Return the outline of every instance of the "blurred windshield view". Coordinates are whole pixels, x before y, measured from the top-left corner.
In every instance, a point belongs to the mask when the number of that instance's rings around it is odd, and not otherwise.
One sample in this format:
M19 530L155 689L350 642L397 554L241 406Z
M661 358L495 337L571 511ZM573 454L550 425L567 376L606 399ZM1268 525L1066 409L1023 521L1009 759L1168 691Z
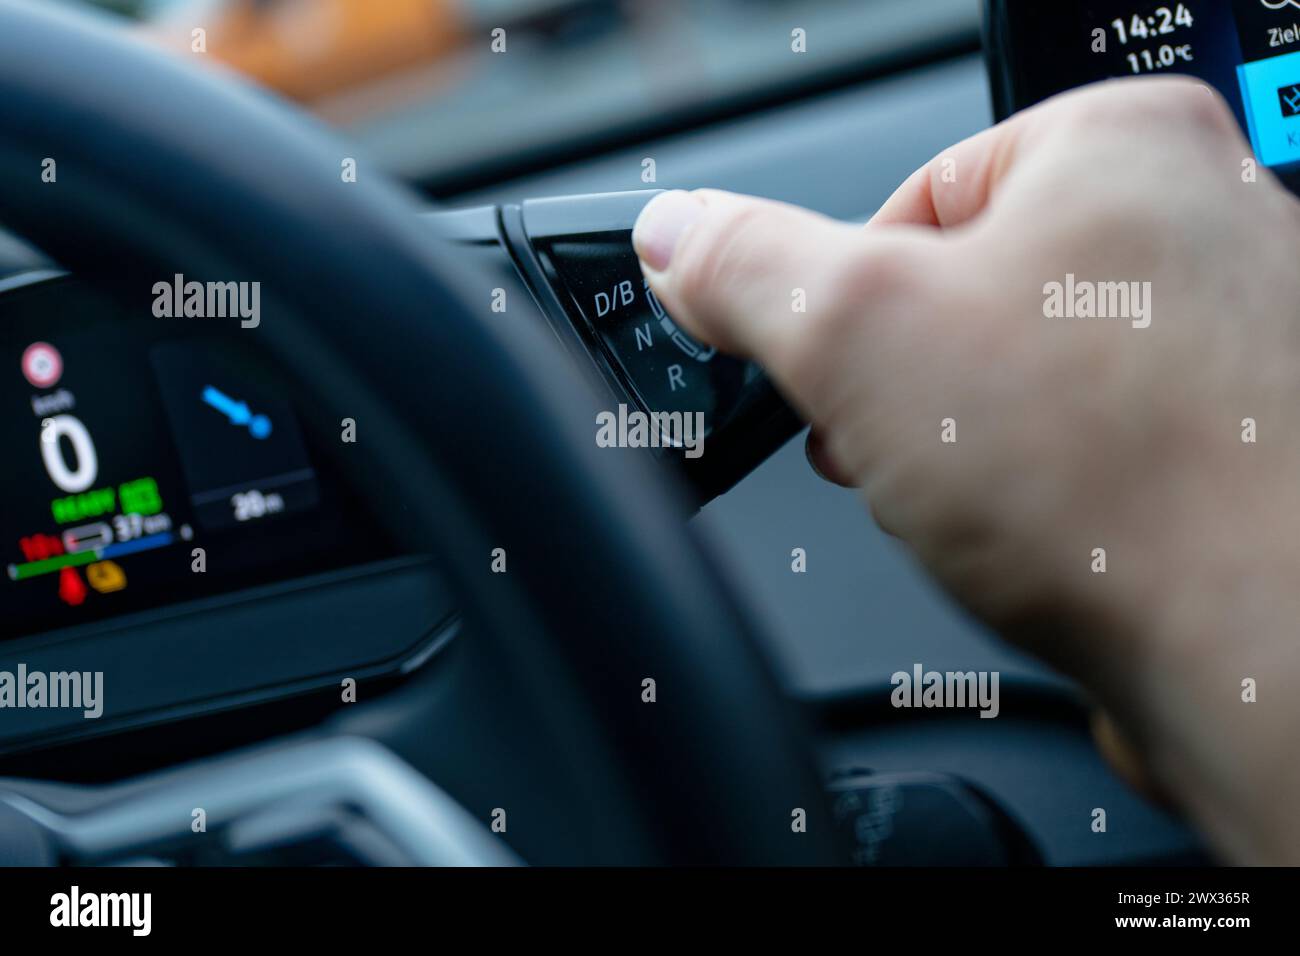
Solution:
M206 53L309 107L357 141L361 153L398 175L438 192L476 184L546 161L690 121L885 69L923 50L932 55L972 43L978 23L978 0L81 0L140 20L140 29L177 50L191 51L195 28L202 28Z

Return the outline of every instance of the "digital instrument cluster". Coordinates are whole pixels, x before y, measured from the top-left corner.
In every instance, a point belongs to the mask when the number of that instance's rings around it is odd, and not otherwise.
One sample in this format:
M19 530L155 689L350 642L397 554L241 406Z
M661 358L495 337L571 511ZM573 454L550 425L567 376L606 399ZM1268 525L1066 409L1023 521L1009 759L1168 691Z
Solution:
M385 549L358 528L340 488L326 489L311 457L293 406L271 372L259 368L235 334L207 335L193 322L90 317L104 307L86 302L81 316L72 319L67 303L80 297L73 280L60 280L4 297L0 313L0 444L3 448L0 523L0 635L25 633L215 593L372 557ZM47 314L56 301L65 308L63 318Z

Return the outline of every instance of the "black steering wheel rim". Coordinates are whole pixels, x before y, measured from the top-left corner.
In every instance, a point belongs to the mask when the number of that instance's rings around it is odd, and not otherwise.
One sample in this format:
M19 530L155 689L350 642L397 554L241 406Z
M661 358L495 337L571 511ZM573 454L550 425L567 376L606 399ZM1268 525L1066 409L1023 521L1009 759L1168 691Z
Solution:
M417 200L361 163L356 183L339 175L348 150L308 118L234 80L145 47L99 17L0 0L0 221L73 271L147 309L153 283L181 272L187 279L261 282L263 321L250 335L314 396L306 427L324 432L353 417L359 440L337 458L386 509L393 534L422 549L431 539L500 684L526 699L556 743L557 772L581 780L582 802L561 825L584 831L582 858L605 862L823 863L838 859L808 739L757 651L751 629L725 580L686 527L674 491L637 456L596 448L596 394L540 326L491 311L491 281L452 259L416 218ZM490 569L494 548L506 549L507 574ZM641 701L644 678L656 680L657 703ZM41 181L46 157L57 162L56 183ZM807 814L806 831L790 826L796 809Z

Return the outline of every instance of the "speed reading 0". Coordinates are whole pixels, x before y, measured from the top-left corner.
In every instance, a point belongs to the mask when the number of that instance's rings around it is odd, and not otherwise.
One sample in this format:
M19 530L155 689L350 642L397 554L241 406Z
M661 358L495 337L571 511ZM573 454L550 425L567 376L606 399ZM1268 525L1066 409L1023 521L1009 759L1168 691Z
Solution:
M77 493L89 489L94 483L98 475L98 462L94 444L88 431L82 422L72 415L61 414L43 419L40 437L41 455L48 475L57 487L67 493ZM69 466L61 440L67 439L72 455L73 465Z

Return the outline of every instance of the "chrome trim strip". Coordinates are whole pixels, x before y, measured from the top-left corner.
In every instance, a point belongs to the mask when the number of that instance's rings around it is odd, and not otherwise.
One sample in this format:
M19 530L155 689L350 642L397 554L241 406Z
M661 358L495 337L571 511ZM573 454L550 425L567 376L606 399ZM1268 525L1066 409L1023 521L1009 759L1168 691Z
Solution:
M78 865L126 862L134 858L165 855L166 847L195 836L191 830L194 809L204 809L208 833L245 822L260 813L291 808L299 812L340 807L359 814L401 848L415 866L513 866L522 863L512 850L454 799L382 745L362 737L335 737L259 747L89 791L98 805L81 813L61 813L22 793L22 781L10 781L0 792L0 801L27 816L46 831L67 862ZM83 800L88 789L74 788Z

